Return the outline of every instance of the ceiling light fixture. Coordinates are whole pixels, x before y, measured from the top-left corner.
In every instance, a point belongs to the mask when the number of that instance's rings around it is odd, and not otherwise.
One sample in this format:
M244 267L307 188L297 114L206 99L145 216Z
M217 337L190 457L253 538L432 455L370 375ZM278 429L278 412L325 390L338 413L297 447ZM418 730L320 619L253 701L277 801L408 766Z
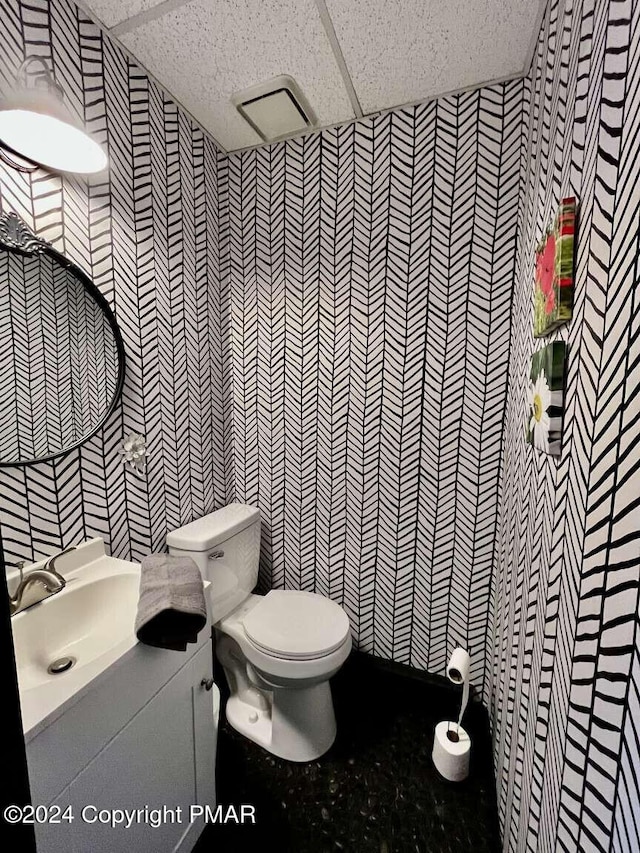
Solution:
M22 63L16 76L16 86L0 102L0 159L12 167L24 172L34 171L39 164L57 172L87 174L102 171L107 165L107 156L101 147L73 116L64 102L64 91L52 75L44 59L37 57L29 57ZM39 63L43 70L27 73L32 63Z

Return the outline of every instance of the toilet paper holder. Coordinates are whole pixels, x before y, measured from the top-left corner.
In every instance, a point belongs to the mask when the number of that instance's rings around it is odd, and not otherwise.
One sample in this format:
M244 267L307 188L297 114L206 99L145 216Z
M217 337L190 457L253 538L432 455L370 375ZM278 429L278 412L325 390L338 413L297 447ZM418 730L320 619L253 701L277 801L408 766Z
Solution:
M447 676L452 683L462 686L461 706L457 721L448 720L438 723L435 729L432 759L437 771L446 779L450 781L462 781L468 777L471 741L469 735L461 725L462 719L468 703L469 693L469 679L470 659L468 651L458 646L453 652L447 666Z

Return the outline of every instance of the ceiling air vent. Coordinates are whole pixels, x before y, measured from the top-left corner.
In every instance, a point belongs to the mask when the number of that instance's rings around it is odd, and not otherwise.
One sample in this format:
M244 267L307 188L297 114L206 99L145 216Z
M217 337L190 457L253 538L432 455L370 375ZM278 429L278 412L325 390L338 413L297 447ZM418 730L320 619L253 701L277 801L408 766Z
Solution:
M286 75L281 75L263 83L255 85L233 96L231 100L239 112L265 142L271 142L314 127L317 122L308 103L294 79Z

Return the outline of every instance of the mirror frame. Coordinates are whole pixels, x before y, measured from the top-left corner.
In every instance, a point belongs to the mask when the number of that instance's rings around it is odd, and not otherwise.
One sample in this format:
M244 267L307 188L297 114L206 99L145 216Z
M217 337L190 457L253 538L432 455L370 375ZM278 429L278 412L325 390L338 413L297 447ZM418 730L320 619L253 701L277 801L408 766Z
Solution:
M0 249L4 249L28 256L35 255L46 255L73 275L81 282L88 296L95 301L105 317L114 336L118 361L118 373L115 390L109 406L94 428L75 443L51 454L31 459L7 462L0 459L0 468L27 467L64 456L80 447L100 431L119 403L124 384L125 374L125 351L124 342L114 314L108 302L87 274L80 268L55 249L46 241L36 236L14 212L0 214Z

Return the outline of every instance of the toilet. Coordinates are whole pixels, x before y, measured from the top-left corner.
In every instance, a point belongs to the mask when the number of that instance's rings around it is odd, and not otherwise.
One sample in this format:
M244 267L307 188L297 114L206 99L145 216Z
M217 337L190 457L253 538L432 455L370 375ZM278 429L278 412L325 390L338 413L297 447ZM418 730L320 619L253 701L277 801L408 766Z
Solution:
M305 591L273 590L263 596L252 593L257 582L260 550L260 514L257 508L236 502L167 534L169 554L191 557L197 564L204 580L210 581L209 605L216 636L216 653L225 673L231 691L226 706L226 719L238 731L274 755L296 762L312 761L326 752L335 740L336 723L329 681L348 657L352 643L348 616L338 604L321 595Z

